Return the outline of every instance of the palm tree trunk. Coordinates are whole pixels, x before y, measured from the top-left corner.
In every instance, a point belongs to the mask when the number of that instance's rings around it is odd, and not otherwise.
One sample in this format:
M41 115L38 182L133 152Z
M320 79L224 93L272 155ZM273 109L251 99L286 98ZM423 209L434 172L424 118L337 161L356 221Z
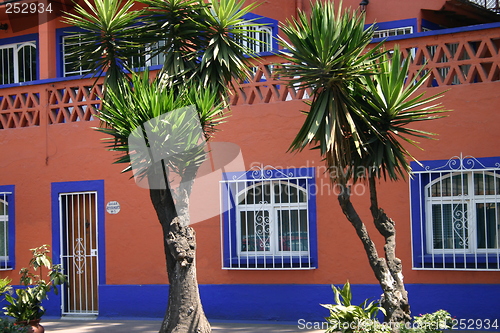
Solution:
M395 250L396 244L394 222L378 206L375 182L375 178L370 176L369 179L371 207L370 208L376 228L385 237L384 257L380 257L377 251L375 244L372 240L365 225L359 216L350 199L350 188L345 184L339 184L340 190L338 197L339 202L344 214L354 227L358 236L362 242L371 267L383 291L381 303L386 312L385 321L394 323L399 322L407 322L411 320L407 292L404 287L401 260L395 256Z
M177 213L172 194L166 181L167 189L155 189L151 185L150 196L162 228L167 271L170 286L169 291L168 307L159 333L190 333L194 332L205 333L211 332L210 325L204 313L200 298L197 280L195 255L196 251L195 230L189 226L189 216L186 210L182 209L182 215ZM159 183L162 177L166 179L164 171L156 165L148 175L148 181ZM179 191L185 194L179 199L187 203L189 199L187 191Z

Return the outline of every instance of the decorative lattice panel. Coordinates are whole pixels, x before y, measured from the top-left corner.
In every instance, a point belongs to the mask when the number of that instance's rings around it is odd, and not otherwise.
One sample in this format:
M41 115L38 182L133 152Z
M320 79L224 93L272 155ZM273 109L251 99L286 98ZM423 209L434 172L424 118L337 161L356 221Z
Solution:
M48 118L49 124L53 124L62 123L93 120L100 104L100 96L102 96L101 85L94 86L81 84L83 85L79 85L65 86L49 91L48 96Z
M17 128L21 127L40 126L40 97L38 93L34 92L21 92L17 93L0 95L0 129Z
M431 87L494 82L500 80L500 45L499 28L461 32L450 34L421 36L386 42L386 48L391 50L397 42L406 57L412 59L408 83L424 68L424 72L430 71L430 78L427 82L427 87ZM0 129L38 126L47 119L47 125L93 120L99 107L102 94L102 85L93 86L94 80L83 79L72 81L65 81L52 84L34 85L20 87L4 88L0 90ZM247 105L309 99L311 95L311 90L287 85L277 74L276 70L283 60L275 55L260 60L253 70L251 78L244 82L236 83L231 96L231 105Z

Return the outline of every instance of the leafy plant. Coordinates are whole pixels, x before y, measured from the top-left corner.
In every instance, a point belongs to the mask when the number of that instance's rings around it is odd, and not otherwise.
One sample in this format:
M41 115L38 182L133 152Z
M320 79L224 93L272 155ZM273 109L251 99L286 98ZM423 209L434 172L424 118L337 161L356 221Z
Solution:
M412 324L406 326L399 331L402 333L441 333L445 330L452 328L453 323L453 319L449 312L441 309L433 313L415 316Z
M352 294L349 282L346 282L342 288L332 285L336 304L320 304L324 307L330 310L330 316L326 318L329 326L326 332L337 332L339 331L347 333L362 332L385 332L390 330L385 326L379 323L376 318L379 310L385 314L384 308L380 307L378 301L373 301L368 304L369 299L367 299L358 306L351 303L352 299Z
M12 286L4 285L5 280L0 283L0 291L2 291L9 305L3 308L5 310L4 314L15 318L17 322L28 322L42 317L45 312L45 310L41 304L43 300L48 299L48 293L52 291L56 294L58 293L57 286L66 282L66 276L62 273L62 269L60 265L52 265L49 255L48 245L43 245L37 248L31 249L33 255L29 263L29 267L20 269L20 282L23 287L15 290L12 294Z
M18 325L12 321L5 318L0 318L0 332L5 333L25 333L29 332L29 327L22 325Z

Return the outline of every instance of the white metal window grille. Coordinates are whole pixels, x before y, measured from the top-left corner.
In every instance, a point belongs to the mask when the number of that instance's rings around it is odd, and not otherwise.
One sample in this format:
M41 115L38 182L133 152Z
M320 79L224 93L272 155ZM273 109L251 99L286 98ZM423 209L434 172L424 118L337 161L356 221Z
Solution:
M468 156L452 158L440 167L432 167L416 172L418 184L412 181L412 186L418 188L420 193L412 199L412 210L416 209L414 199L418 197L421 201L420 205L420 219L417 224L413 223L414 235L419 234L420 244L413 244L420 253L414 253L414 268L479 270L500 270L500 163L488 165L478 159ZM412 218L416 217L412 212Z
M310 176L304 176L283 170L259 168L222 182L223 201L231 206L226 206L222 213L223 267L229 269L310 269L315 267L311 249L313 238L311 230L312 219L311 204L312 197L308 190L313 181Z
M470 2L474 3L487 9L494 11L498 13L500 12L500 0L470 0Z
M265 52L271 52L272 50L273 35L272 28L267 26L254 25L256 26L251 26L245 27L245 34L247 38L245 40L239 41L243 46L249 49L254 53L257 54Z
M61 222L61 260L64 272L68 277L68 282L63 290L63 315L98 315L98 255L97 242L98 238L97 231L97 192L77 192L61 194L59 198Z
M84 44L81 38L81 34L75 34L73 35L63 36L62 41L63 75L64 77L78 75L83 75L89 72L90 70L82 66L81 61L81 57L74 54L74 49Z
M374 38L384 38L401 35L412 34L413 32L413 27L411 26L407 26L409 27L404 27L388 29L383 29L374 31L373 39Z
M33 40L29 42L17 43L0 46L0 84L8 84L32 81L36 79L37 63L36 44Z
M12 193L4 192L0 192L0 270L10 269L8 264L9 260L9 223L8 196Z
M158 48L165 46L166 42L162 40L155 43L150 44L146 45L138 50L137 55L133 56L129 59L129 64L131 68L143 68L152 66L163 65L165 61L165 56L162 52L157 53Z

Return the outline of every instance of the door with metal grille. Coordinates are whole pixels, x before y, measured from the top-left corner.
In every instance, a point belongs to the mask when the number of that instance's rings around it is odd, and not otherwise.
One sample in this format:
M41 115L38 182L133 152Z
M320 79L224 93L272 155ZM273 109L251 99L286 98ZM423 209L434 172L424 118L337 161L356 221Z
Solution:
M59 196L61 223L61 261L65 273L68 277L68 282L63 290L63 315L98 315L98 247L97 226L98 222L97 199L97 192L79 192L77 193L64 193Z

